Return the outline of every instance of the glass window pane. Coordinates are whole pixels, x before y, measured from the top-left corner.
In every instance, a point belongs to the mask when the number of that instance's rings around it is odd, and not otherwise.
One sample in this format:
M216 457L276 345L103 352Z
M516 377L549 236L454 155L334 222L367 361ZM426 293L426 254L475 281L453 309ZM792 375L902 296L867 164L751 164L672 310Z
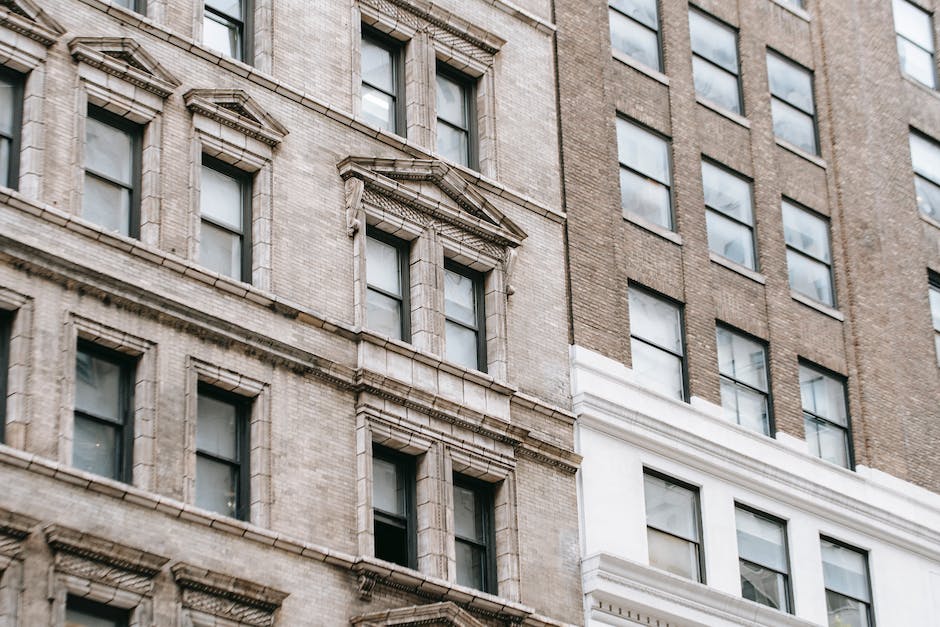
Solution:
M374 518L374 541L375 557L408 567L414 567L409 559L408 530L405 526L393 524L390 521Z
M244 0L205 0L206 6L210 7L228 16L238 19L242 19L242 4Z
M705 204L709 207L731 216L744 223L753 224L753 216L751 186L749 182L733 174L706 161L702 161L702 175Z
M706 216L708 243L711 251L736 263L751 269L756 269L753 234L750 228L732 220L717 212L708 209Z
M652 567L658 568L679 576L694 580L699 580L698 547L693 543L669 535L652 528L647 528L649 551L649 560Z
M366 300L367 304L366 323L369 329L376 332L393 338L404 339L402 335L401 302L373 290L368 289Z
M437 91L436 101L437 105L437 116L453 125L463 129L468 129L467 108L467 100L466 87L438 71L436 75Z
M780 572L788 572L786 549L786 537L784 525L780 522L756 514L748 510L736 508L735 512L739 557L755 564L768 567Z
M932 88L936 87L934 60L933 55L929 52L901 37L897 37L897 46L901 70L905 73L928 87Z
M658 30L657 0L610 0L609 5L654 30Z
M630 314L630 331L632 336L639 337L677 353L683 353L681 323L679 310L675 305L637 289L631 287L628 291Z
M640 341L631 339L632 369L638 383L673 398L684 399L684 389L682 371L682 363L680 358Z
M239 59L241 55L239 37L239 30L236 25L226 21L219 21L223 18L217 17L207 11L204 16L203 25L203 42L205 46L224 55Z
M362 80L373 86L390 93L395 91L393 62L394 58L391 50L375 41L364 37L361 43L361 64Z
M220 400L200 393L198 397L197 442L197 449L201 451L234 461L238 461L237 444L237 431L238 409L234 404Z
M241 280L241 238L236 235L203 220L201 226L199 259L201 264L211 270L232 278L236 280Z
M764 435L770 435L769 415L766 395L749 389L729 381L721 380L721 395L722 405L727 419Z
M367 237L366 242L367 272L367 285L378 288L388 293L398 296L402 295L401 285L399 249L392 245L372 237Z
M13 116L15 104L16 87L5 78L0 76L0 133L10 136L13 134Z
M806 257L792 250L787 250L787 256L789 280L791 289L812 299L830 306L834 305L831 274L829 266Z
M787 578L781 574L757 565L742 561L740 563L740 569L742 589L742 597L759 603L763 605L784 611L789 611L789 607L787 587Z
M117 458L118 454L117 429L107 424L75 416L73 440L73 466L79 469L109 478L118 479Z
M463 486L454 485L454 509L455 531L457 535L462 537L480 542L484 542L484 531L481 519L481 512L477 511L476 491Z
M484 556L482 549L464 542L455 541L456 557L457 584L476 589L483 589L483 574L484 570L483 566Z
M236 500L237 484L236 467L209 459L197 455L196 480L196 506L211 511L234 518L236 514Z
M10 141L4 138L0 138L0 186L9 187L10 183L9 179L10 173L10 152L12 147Z
M445 324L445 359L449 361L470 369L479 369L477 349L477 333L473 331L448 320Z
M804 414L804 421L806 436L811 454L829 462L845 468L849 467L849 459L847 447L847 433L843 428L828 422Z
M611 46L615 49L658 71L662 70L660 59L658 38L657 33L616 11L609 11Z
M841 381L810 368L800 365L799 374L803 410L809 412L842 426L847 426L847 417L844 387Z
M926 179L919 176L915 175L915 192L918 208L923 214L936 219L940 219L940 185L937 185Z
M130 190L99 178L89 173L85 173L82 206L82 216L86 219L97 224L103 228L125 235L129 235L130 229L130 211L131 197Z
M392 132L396 132L395 115L395 101L393 97L372 88L364 84L362 87L361 115L367 122L385 130Z
M110 618L106 618L72 608L66 607L65 622L64 627L122 627L126 624L125 621Z
M666 141L628 121L618 117L617 122L618 156L621 163L666 185L670 185L671 181L668 145Z
M397 516L405 517L406 510L404 484L402 478L399 474L398 468L394 462L379 458L373 458L373 507L384 512Z
M818 154L816 143L814 121L812 116L802 112L777 99L772 99L772 116L775 135L780 138L811 154Z
M768 73L771 93L778 98L782 99L791 105L800 109L807 114L814 114L812 79L810 72L783 58L773 54L767 54Z
M624 215L632 214L640 217L650 222L671 230L672 224L669 189L656 181L640 176L622 166L620 170L621 204Z
M732 29L697 11L689 11L689 18L692 52L699 55L720 66L730 72L736 74L738 69L736 33Z
M734 113L741 114L740 94L737 76L720 69L711 63L698 57L692 58L694 86L697 94L702 97Z
M827 590L826 595L829 627L869 627L868 606L861 602Z
M468 326L476 327L477 321L476 285L474 279L445 268L445 287L444 291L445 303L445 313L448 318L458 321Z
M225 225L238 232L242 232L243 198L243 183L239 180L203 164L201 172L200 211L202 216L210 218L215 222Z
M893 0L893 10L896 32L927 51L933 52L933 39L931 19L929 14L911 3L904 0Z
M929 290L929 300L932 316L933 326L935 330L940 331L940 287L935 287L931 286Z
M644 474L644 491L647 525L697 543L699 537L697 493L693 490L680 486L654 475Z
M127 186L132 186L133 154L133 138L129 133L100 121L92 117L86 117L85 168L122 183Z
M79 349L76 355L75 409L102 418L106 418L118 423L124 423L121 408L121 369L120 365L93 355Z
M782 206L785 241L789 245L815 258L827 263L831 261L829 245L829 235L828 222L787 202L783 202Z
M927 139L916 133L910 133L909 140L913 169L919 174L940 184L940 144Z
M720 327L717 332L719 367L720 373L764 391L767 389L766 358L764 347L760 344L741 335Z
M842 546L827 540L822 540L821 544L825 586L828 589L866 602L870 601L868 575L867 558L865 554Z
M442 123L438 123L437 128L437 152L443 157L460 165L469 166L469 137L467 132L452 127Z

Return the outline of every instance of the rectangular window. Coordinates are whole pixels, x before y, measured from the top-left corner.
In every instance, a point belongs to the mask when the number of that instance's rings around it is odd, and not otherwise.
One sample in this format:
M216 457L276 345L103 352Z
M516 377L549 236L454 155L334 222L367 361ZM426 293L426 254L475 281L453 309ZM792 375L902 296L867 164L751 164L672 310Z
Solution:
M611 44L614 49L625 54L658 71L663 71L660 41L657 0L609 0L609 13Z
M940 277L932 276L929 289L929 300L933 326L936 352L938 364L940 366Z
M133 403L135 359L80 340L76 351L73 450L73 466L82 470L128 483L132 481L133 447Z
M417 568L417 552L415 486L415 461L413 457L373 444L373 494L374 540L375 557L411 568Z
M112 0L118 5L136 12L146 15L146 0Z
M493 505L493 489L492 485L456 473L453 477L454 487L454 512L456 563L456 583L493 594L497 594Z
M667 229L674 230L672 213L671 188L672 182L669 144L664 138L618 116L617 125L618 157L620 165L620 181L622 210L625 216L631 214Z
M409 294L410 288L408 242L393 237L368 226L366 242L366 269L367 283L366 306L366 323L369 329L388 336L408 342L410 338L410 313Z
M205 0L203 22L203 41L206 46L220 53L241 61L250 62L250 30L252 6L251 0Z
M199 249L200 264L218 273L246 283L251 283L251 211L252 189L250 175L216 159L204 155L201 173L200 208L201 226Z
M0 310L0 443L5 442L6 409L8 392L7 387L9 364L12 323L12 314L6 311Z
M128 627L130 619L130 611L125 609L117 608L103 604L90 601L84 598L71 596L67 596L64 627Z
M931 15L916 5L906 0L893 0L893 12L901 70L905 74L932 89L936 87L936 71L934 57L933 25Z
M23 104L23 76L0 67L0 186L14 189L18 189L19 169L19 155L21 147L22 110Z
M694 86L698 95L734 113L743 114L742 98L739 73L737 30L698 10L690 9L689 16Z
M767 51L767 63L771 97L773 125L776 136L811 154L818 154L812 72L773 52Z
M829 306L835 306L829 237L829 225L827 220L784 199L782 204L783 220L790 288L796 292Z
M736 263L753 270L757 269L751 183L725 169L703 160L702 165L702 174L704 198L706 207L706 218L709 247L711 251Z
M823 537L821 541L822 556L829 627L868 627L873 624L871 591L866 552L848 546L831 539Z
M475 81L441 63L437 64L436 80L437 150L442 157L458 164L473 168L477 168L475 128L476 115L475 98Z
M725 415L731 421L768 436L772 435L768 388L767 357L765 345L741 334L720 326L717 329L717 342L722 404Z
M786 526L784 521L741 505L736 505L735 510L740 573L743 598L786 612L792 613Z
M640 383L669 396L685 400L685 373L682 313L680 306L632 285L628 290L632 365L633 372Z
M800 385L806 437L811 453L827 461L846 468L851 468L853 464L850 442L850 426L846 403L844 382L811 366L801 364L799 370Z
M912 131L909 136L912 162L914 173L915 190L917 206L921 213L936 220L940 220L940 144L918 133Z
M403 102L404 86L402 60L402 44L388 36L363 25L361 43L361 115L367 122L390 132L405 135L404 107Z
M465 367L486 372L486 350L484 296L484 276L480 273L445 259L445 283L444 288L445 312L445 358Z
M196 449L196 505L204 509L242 520L249 520L249 438L250 400L200 383L197 404Z
M83 217L109 230L133 237L139 237L140 215L141 147L142 131L140 126L105 110L89 106L86 121L84 190L82 212Z
M652 471L644 469L644 489L650 566L664 570L676 575L704 583L704 575L698 490Z

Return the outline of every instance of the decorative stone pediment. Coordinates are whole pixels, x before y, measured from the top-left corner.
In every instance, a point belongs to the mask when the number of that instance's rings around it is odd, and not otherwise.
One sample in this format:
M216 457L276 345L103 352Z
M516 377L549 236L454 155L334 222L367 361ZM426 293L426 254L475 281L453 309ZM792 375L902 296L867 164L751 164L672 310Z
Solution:
M183 563L177 563L171 569L176 582L182 590L182 603L184 608L190 610L191 618L194 625L214 625L218 623L217 619L255 627L269 627L274 625L275 613L288 594L259 584L199 568Z
M22 544L29 534L31 528L38 524L38 520L0 508L0 573L4 570L11 560L17 558L22 548Z
M128 82L165 99L180 85L180 81L167 71L134 40L130 38L104 37L102 38L76 38L71 40L68 45L71 54L77 61L85 63L106 73Z
M431 604L410 606L352 617L349 624L361 627L399 627L424 626L457 627L484 627L483 623L474 618L470 613L450 601Z
M46 13L32 0L0 0L0 26L21 34L42 44L47 47L52 45L58 37L65 33L65 29Z
M239 89L193 89L184 94L184 102L190 111L220 124L234 129L243 134L258 140L272 147L278 145L288 133L287 129L282 125L244 91Z

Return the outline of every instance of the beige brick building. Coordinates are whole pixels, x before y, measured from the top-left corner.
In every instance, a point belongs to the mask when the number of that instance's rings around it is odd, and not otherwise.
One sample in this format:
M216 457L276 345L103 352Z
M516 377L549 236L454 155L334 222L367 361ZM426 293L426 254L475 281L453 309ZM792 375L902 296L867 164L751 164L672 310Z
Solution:
M549 0L430 2L422 0L12 0L0 3L0 327L3 403L0 465L0 625L555 625L582 622L572 416L570 410L564 240L551 18Z

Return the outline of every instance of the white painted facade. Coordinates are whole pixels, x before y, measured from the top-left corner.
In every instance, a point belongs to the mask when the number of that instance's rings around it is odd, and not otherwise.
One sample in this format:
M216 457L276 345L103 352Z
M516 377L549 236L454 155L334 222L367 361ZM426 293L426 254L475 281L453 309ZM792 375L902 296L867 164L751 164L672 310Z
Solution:
M828 625L820 545L821 534L867 551L875 621L877 627L940 627L940 496L863 465L850 472L809 455L804 442L782 433L772 440L723 419L721 407L694 397L690 404L667 398L636 384L630 368L581 347L571 347L573 408L577 418L577 451L584 457L579 476L583 586L586 625L655 625L662 627L719 627L745 625L789 626ZM644 467L699 487L706 585L649 567L643 478ZM789 615L741 598L734 503L745 504L786 521L794 615Z

